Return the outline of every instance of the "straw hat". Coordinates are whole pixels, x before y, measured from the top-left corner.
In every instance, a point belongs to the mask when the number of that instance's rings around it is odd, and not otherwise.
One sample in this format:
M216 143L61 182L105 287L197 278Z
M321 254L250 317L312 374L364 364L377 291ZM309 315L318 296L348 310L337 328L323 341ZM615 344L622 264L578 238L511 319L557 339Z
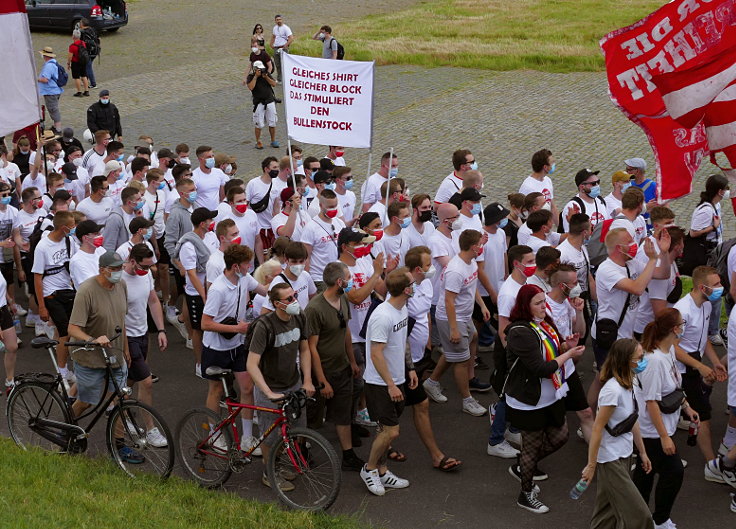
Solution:
M41 51L38 52L43 56L52 58L56 58L56 54L53 52L53 48L49 46L45 46Z

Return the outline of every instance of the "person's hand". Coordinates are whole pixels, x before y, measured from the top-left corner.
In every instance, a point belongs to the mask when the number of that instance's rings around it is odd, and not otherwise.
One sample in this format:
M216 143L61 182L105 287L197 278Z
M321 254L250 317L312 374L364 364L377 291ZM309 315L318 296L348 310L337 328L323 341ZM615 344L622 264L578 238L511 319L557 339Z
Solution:
M714 372L716 381L721 382L725 381L728 377L728 373L726 368L719 362L714 365Z
M580 345L572 348L568 351L571 355L571 358L574 359L580 358L583 354L585 350L585 346L584 345Z
M395 385L391 385L390 387L389 385L388 392L390 397L392 401L397 402L404 400L404 398L403 394L399 388Z
M569 351L570 350L574 348L578 345L578 342L580 337L579 333L576 333L569 336L565 337L565 343L567 346Z
M168 346L168 341L165 333L158 333L158 346L160 351L162 352L166 350Z
M259 69L255 69L254 73L255 77L261 77L261 70Z
M484 230L483 230L481 239L479 245L482 247L484 247L488 241L489 235L487 234L489 233Z
M657 237L657 243L661 252L666 254L669 250L671 245L671 237L668 230L662 229Z
M123 143L123 137L124 136L120 135L116 138L116 142L117 141L121 143Z
M49 321L49 313L45 306L43 307L39 307L39 317L40 317L42 321L47 322Z
M646 238L643 245L644 251L648 259L655 259L658 255L655 249L652 241L648 238ZM669 249L669 244L668 247Z
M326 399L331 399L334 395L334 391L332 387L327 380L323 380L319 382L324 386L320 391L321 395Z
M242 334L244 334L247 332L249 325L250 324L242 320L235 325L235 332Z
M714 216L713 218L713 222L712 224L715 229L717 229L719 228L721 224L721 220L719 216Z
M352 362L350 367L352 372L353 378L360 378L361 375L360 368L356 362Z
M383 252L380 252L373 261L373 265L374 273L379 275L383 273L385 262L385 258Z
M701 363L697 368L697 369L701 375L704 379L711 379L715 377L714 373L712 369L706 365Z
M10 238L9 238L5 240L1 242L0 243L0 247L7 248L12 248L15 246L15 242Z
M596 468L596 464L587 464L584 468L581 474L582 479L589 484L592 482L595 472Z
M648 474L652 471L652 466L651 462L646 453L640 453L639 455L639 459L642 469Z
M459 343L461 339L460 334L457 328L451 328L450 331L450 341L453 343Z
M490 321L491 317L491 313L490 312L484 304L481 308L482 313L483 321L487 322Z
M91 343L99 345L103 347L110 347L111 343L108 337L104 335L103 335L91 341Z
M575 311L580 312L584 310L584 307L585 303L583 299L579 297L577 298L568 299L571 305L574 309Z
M698 414L692 407L688 406L683 411L684 415L692 422L696 423L700 423Z
M400 257L401 256L398 255L394 256L390 256L387 260L386 267L386 271L387 275L389 273L398 267Z
M315 388L311 381L307 382L305 381L302 386L302 389L304 389L308 397L312 397L313 396L315 392Z
M26 280L26 275L24 270L20 269L16 272L18 272L18 281L21 282L25 282Z
M302 198L301 195L293 195L291 199L292 203L292 207L293 209L297 209L300 207Z
M276 393L269 391L266 395L266 397L270 400L277 400L282 399L285 395L282 393Z
M676 452L676 447L670 436L666 436L661 438L661 443L663 451L666 455L674 455Z
M417 388L418 384L418 378L415 370L410 370L409 373L408 387L413 390Z
M23 242L20 246L20 250L24 252L29 252L30 250L30 244L27 240L26 242Z
M580 213L580 209L578 205L574 202L571 207L569 209L567 214L566 215L566 220L569 222L572 216L576 214Z

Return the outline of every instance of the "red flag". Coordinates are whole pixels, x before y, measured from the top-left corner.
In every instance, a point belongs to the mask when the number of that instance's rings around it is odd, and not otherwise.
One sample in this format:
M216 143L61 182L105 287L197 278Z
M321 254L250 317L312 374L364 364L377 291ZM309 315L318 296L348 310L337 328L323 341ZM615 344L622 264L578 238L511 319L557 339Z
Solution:
M3 80L0 84L0 99L2 106L0 113L0 137L40 121L40 110L36 80L35 61L24 0L0 0L0 64L3 70Z

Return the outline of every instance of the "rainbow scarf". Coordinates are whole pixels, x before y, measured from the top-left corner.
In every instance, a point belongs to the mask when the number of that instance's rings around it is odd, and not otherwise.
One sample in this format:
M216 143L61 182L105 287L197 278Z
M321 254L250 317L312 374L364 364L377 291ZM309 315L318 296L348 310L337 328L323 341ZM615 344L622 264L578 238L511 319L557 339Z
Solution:
M544 320L538 324L534 322L530 322L531 327L537 332L542 341L544 352L545 361L550 361L556 359L560 354L561 345L559 336L553 327ZM564 365L550 375L555 390L559 390L566 380Z

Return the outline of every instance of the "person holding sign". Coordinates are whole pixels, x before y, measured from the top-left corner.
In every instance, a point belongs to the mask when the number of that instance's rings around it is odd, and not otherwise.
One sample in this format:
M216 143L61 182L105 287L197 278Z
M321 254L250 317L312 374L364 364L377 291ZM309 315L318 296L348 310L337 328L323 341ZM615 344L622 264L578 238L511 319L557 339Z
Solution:
M260 139L261 135L261 130L267 122L271 139L271 147L278 148L280 144L275 140L276 130L276 124L278 120L275 103L275 96L272 88L278 83L271 77L262 61L257 60L252 65L252 71L246 78L244 83L252 93L253 107L253 121L255 129L256 149L263 149L263 145Z

